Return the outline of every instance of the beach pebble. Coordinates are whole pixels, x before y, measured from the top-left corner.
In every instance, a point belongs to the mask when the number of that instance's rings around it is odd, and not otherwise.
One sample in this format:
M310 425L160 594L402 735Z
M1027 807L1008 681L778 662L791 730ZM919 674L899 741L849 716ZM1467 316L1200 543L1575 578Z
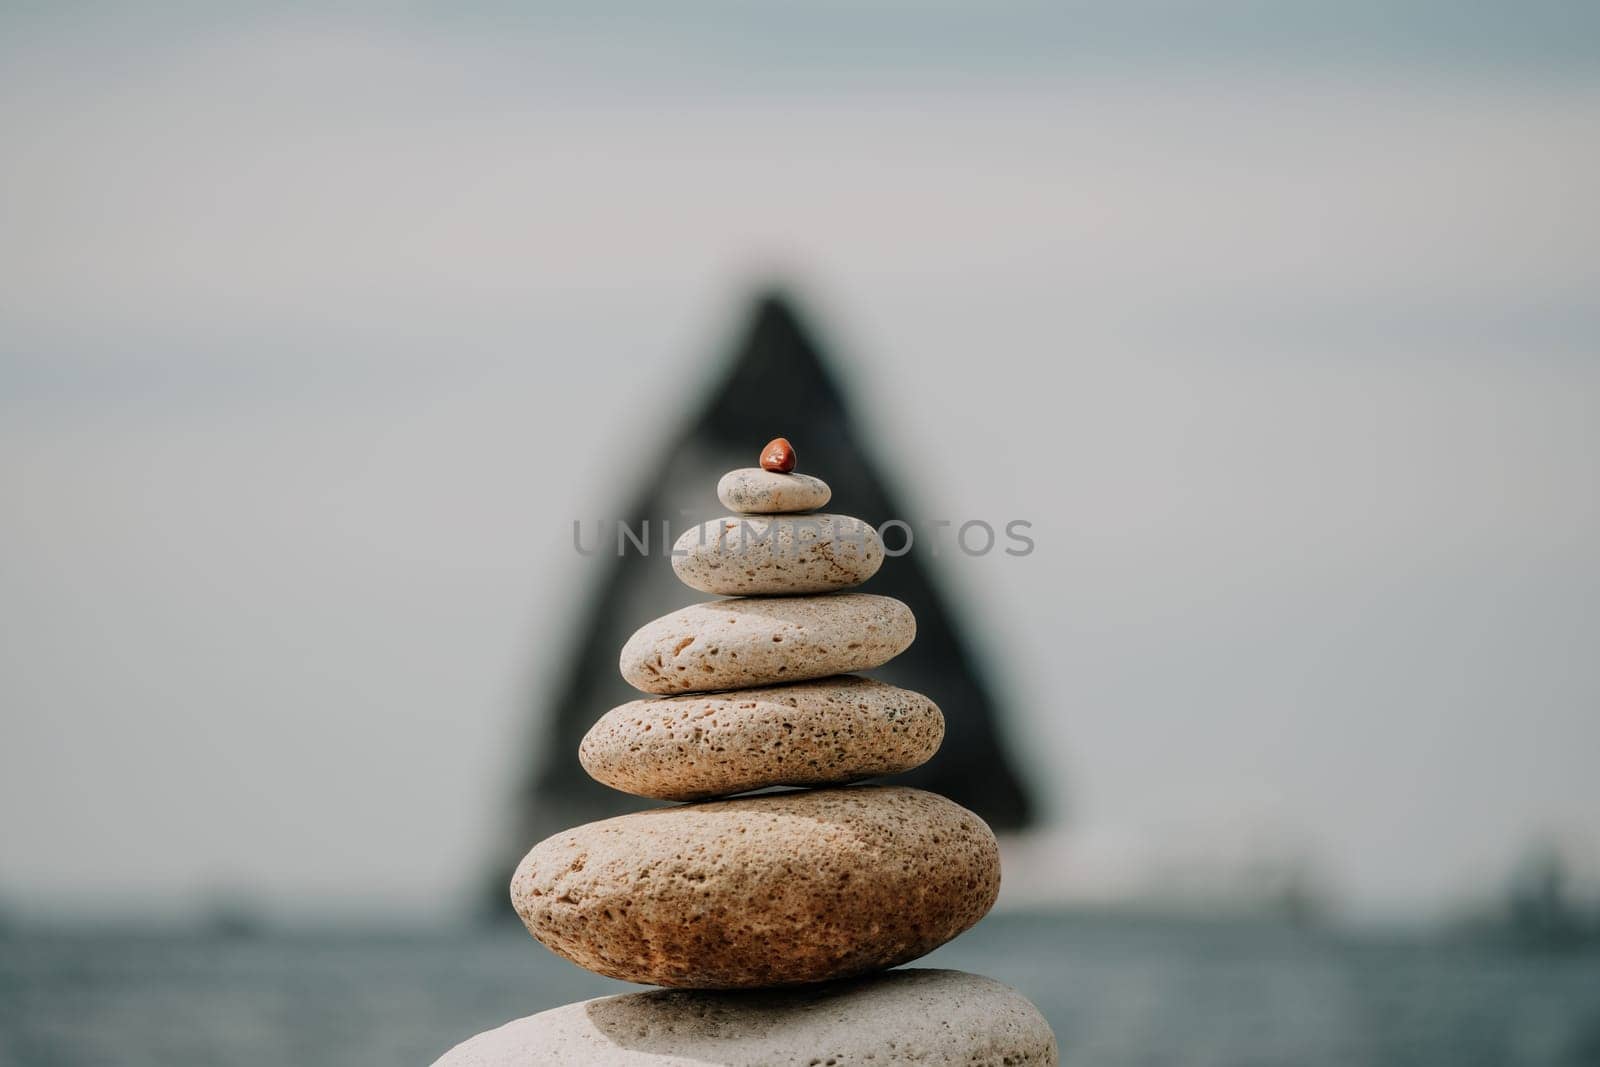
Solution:
M688 800L736 793L773 786L835 784L910 770L932 758L942 741L945 725L939 708L926 696L859 676L843 676L817 681L724 693L636 700L609 711L587 732L578 752L585 771L602 783L633 795L670 800Z
M725 474L718 483L717 494L722 503L732 511L747 514L775 514L813 511L825 506L831 498L831 490L825 482L809 475L768 471L760 468L741 468Z
M674 546L671 565L681 581L698 591L729 596L819 593L854 587L874 576L885 558L879 535L871 525L849 516L815 514L788 516L733 516L711 520L684 532Z
M629 684L645 692L666 695L778 684L870 669L884 664L907 648L915 637L915 619L908 607L896 599L868 594L846 593L826 596L727 599L691 605L643 625L626 643L620 655L620 671Z
M749 992L653 990L575 1003L520 1019L466 1041L437 1061L435 1067L527 1067L534 1064L583 1064L598 1067L706 1067L713 1064L813 1067L817 1064L938 1067L1019 1065L1050 1067L1059 1063L1057 1041L1036 1007L1018 992L989 978L952 970L900 969L869 977L790 990Z
M764 447L759 458L759 466L765 470L783 473L793 472L797 464L797 455L791 443L785 438L780 437L772 440Z
M654 809L591 823L555 835L534 847L518 866L511 885L511 900L530 933L550 949L585 969L626 981L689 988L747 988L815 982L887 968L916 959L971 927L992 907L1001 872L995 837L979 817L939 795L902 787L857 786L770 794Z

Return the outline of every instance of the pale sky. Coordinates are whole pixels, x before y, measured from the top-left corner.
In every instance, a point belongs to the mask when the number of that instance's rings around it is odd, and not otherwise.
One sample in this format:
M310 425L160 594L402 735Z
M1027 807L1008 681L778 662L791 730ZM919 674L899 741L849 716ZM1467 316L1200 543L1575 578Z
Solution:
M570 521L613 514L637 475L629 460L693 404L754 283L775 274L795 281L918 517L1034 521L1034 555L939 560L1018 716L1011 735L1050 802L1065 880L1104 881L1106 865L1159 865L1173 845L1223 852L1258 838L1307 849L1355 916L1437 909L1500 879L1529 840L1548 832L1600 853L1600 477L1597 284L1600 90L1590 15L1561 5L1429 11L1388 26L1365 4L1195 26L1179 4L1073 20L1024 7L999 24L903 5L825 7L773 24L709 3L669 26L633 16L318 16L4 17L0 60L0 900L24 908L159 912L217 888L246 887L283 912L451 914L476 887L534 726L525 719L599 565L570 551Z

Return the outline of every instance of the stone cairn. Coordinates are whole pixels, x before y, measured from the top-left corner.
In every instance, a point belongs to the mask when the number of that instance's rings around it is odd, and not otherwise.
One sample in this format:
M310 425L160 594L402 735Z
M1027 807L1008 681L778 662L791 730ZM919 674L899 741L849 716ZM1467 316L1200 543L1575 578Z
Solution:
M971 927L993 907L1000 881L998 844L981 818L941 796L912 788L846 784L915 768L936 753L945 732L941 710L925 696L850 673L879 667L911 645L916 623L908 607L892 598L844 591L870 579L885 559L878 533L859 519L818 513L832 495L824 481L795 472L795 450L781 437L761 452L761 467L731 471L717 485L720 501L734 513L686 531L675 545L672 566L685 585L724 598L692 605L644 625L625 645L619 662L625 680L648 695L607 712L584 737L578 756L592 778L631 795L684 803L604 820L554 835L533 848L516 869L510 892L516 911L536 940L581 967L612 978L673 988L583 1002L521 1019L468 1040L438 1061L455 1067L547 1063L618 1064L1055 1064L1056 1039L1033 1005L1000 982L951 970L887 970L922 956ZM785 785L805 789L714 799Z

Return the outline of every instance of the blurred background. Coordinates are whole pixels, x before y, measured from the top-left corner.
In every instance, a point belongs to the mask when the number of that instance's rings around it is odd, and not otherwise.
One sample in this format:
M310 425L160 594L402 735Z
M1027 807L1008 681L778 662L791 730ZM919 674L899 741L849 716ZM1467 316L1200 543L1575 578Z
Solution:
M946 613L962 670L926 690L995 745L952 778L1017 784L971 802L1006 831L1002 909L930 961L994 975L1040 1003L1072 1063L1600 1063L1600 212L1600 8L1578 3L736 4L673 5L32 5L0 12L0 1063L424 1063L476 1029L619 987L559 961L484 906L533 831L590 818L565 737L607 709L564 702L616 649L595 637L693 599L664 561L579 555L572 529L657 508L711 515L715 474L784 432L811 474L865 485L863 518L1032 523L1033 553L971 556L927 539L888 565ZM809 439L808 411L741 444L706 430L741 365L777 376L799 349L815 357L852 449ZM664 582L596 609L639 566Z

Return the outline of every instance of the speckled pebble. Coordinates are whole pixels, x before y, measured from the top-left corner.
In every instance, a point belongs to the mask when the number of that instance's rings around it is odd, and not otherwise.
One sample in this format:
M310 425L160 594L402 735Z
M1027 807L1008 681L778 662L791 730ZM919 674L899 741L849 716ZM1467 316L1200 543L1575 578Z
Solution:
M1037 1008L1017 991L986 977L950 970L900 969L868 977L790 990L736 992L661 990L620 995L571 1004L512 1022L466 1041L439 1059L434 1067L530 1067L535 1064L582 1064L594 1067L707 1067L714 1064L782 1067L919 1065L923 1067L1053 1067L1059 1063L1058 1042Z
M846 516L819 514L796 516L733 516L711 520L683 532L673 548L672 566L679 579L692 588L707 593L735 596L821 593L853 587L873 577L884 561L883 547L874 527L858 519Z
M973 813L936 794L900 787L857 786L770 794L656 809L616 817L556 834L538 845L519 864L510 887L513 904L529 931L551 950L586 969L626 981L690 988L747 988L815 982L891 967L917 958L969 928L993 906L1000 880L998 848L989 827Z
M732 470L719 479L717 494L722 503L732 511L747 514L776 514L814 511L827 505L831 497L831 488L820 479L804 474L771 472L758 467Z
M771 786L835 784L910 770L932 758L942 741L945 725L939 708L925 696L863 677L845 676L810 682L725 693L636 700L607 712L587 733L578 750L583 767L596 780L630 794L666 800L687 800L737 793Z
M825 596L726 599L691 605L643 625L626 643L619 658L622 676L637 689L658 694L700 692L778 684L870 669L882 665L909 647L915 636L915 620L909 609L896 599L868 594L847 593Z

